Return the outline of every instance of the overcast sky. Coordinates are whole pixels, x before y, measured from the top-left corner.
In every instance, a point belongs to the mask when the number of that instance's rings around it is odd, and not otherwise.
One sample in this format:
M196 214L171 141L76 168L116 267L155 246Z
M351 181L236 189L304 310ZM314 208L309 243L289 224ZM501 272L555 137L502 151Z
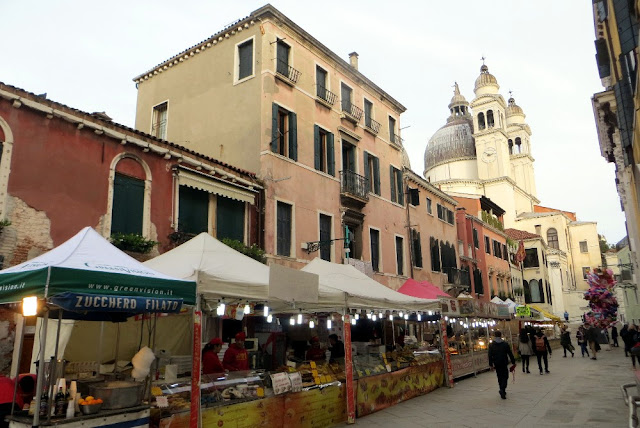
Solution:
M424 151L429 138L445 123L454 80L467 100L472 101L474 83L485 55L490 72L496 77L505 100L510 89L527 116L526 121L531 127L538 197L543 205L576 212L579 220L598 222L598 230L613 244L626 235L623 215L614 182L614 167L600 156L590 96L603 90L596 70L591 2L578 0L546 1L377 1L275 1L271 4L344 59L353 51L359 52L359 70L407 108L401 119L402 135L414 170L422 176ZM100 2L75 0L0 0L1 39L0 81L38 94L46 92L51 99L85 111L105 111L117 122L133 127L135 117L136 89L131 79L266 4L262 1L221 1L173 0Z

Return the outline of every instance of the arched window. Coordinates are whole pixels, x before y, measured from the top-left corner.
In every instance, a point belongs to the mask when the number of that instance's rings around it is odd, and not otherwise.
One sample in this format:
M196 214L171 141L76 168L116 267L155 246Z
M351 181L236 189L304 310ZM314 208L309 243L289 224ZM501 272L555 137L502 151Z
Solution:
M111 204L110 209L111 217L106 228L108 236L117 233L134 233L149 238L150 226L150 198L151 180L149 167L135 155L127 153L122 153L113 160L111 166L110 182Z
M559 245L558 236L557 230L554 228L549 228L547 232L547 242L548 246L555 249L559 249Z
M517 147L517 152L518 154L522 153L521 144L521 138L516 136L515 143Z
M531 303L531 294L530 290L529 283L527 280L523 280L523 289L524 293L525 303Z
M478 126L479 130L484 130L486 126L485 123L485 118L484 113L479 113L478 116Z
M529 281L529 286L531 297L531 302L534 303L540 303L544 302L543 298L543 294L540 285L539 281L535 279L533 279Z
M487 127L489 128L493 128L494 126L494 117L493 112L492 110L488 110L487 113Z
M513 142L510 138L508 141L508 147L510 156L511 155L513 154Z

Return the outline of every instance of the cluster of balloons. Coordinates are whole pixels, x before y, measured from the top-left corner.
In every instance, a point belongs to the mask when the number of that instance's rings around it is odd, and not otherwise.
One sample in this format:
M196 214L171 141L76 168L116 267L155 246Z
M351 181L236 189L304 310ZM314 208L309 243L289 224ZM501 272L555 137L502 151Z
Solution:
M587 281L590 287L584 295L585 300L588 300L591 311L585 314L585 322L600 328L606 328L616 321L618 304L613 288L616 283L613 273L610 269L602 270L597 268L587 274Z

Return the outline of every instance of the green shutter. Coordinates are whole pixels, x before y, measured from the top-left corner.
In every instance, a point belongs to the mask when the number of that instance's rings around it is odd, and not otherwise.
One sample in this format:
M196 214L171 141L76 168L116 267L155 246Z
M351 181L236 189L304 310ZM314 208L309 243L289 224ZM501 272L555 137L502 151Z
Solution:
M374 183L374 193L378 195L380 195L380 177L379 164L379 160L377 157L373 157Z
M335 162L334 141L334 137L333 133L327 133L327 164L328 172L331 176L335 176Z
M197 234L203 232L208 232L208 221L209 193L201 190L191 188L184 186L179 186L179 206L178 229L179 231L191 234Z
M321 169L321 155L322 157L321 148L321 144L320 140L319 127L316 125L314 125L314 167L317 171Z
M365 175L364 173L365 180L367 183L367 194L369 189L371 188L369 183L368 183L372 178L371 176L370 178L369 161L369 156L368 152L364 151L363 154L364 165L364 169Z
M142 226L144 199L144 181L116 173L114 183L111 233L131 233L142 234Z
M391 201L393 202L397 202L396 191L396 183L395 170L393 166L390 166L390 179L391 197Z
M297 115L291 111L289 114L289 158L295 161L298 159L297 154Z
M398 194L398 202L400 205L404 205L404 187L402 181L402 172L398 170L396 170L396 178Z
M221 240L227 238L237 240L244 243L245 208L245 203L221 196L217 196L216 212L216 231L217 239Z
M279 106L273 102L272 107L272 139L270 144L272 152L278 152L278 141L279 137L278 122L278 114Z

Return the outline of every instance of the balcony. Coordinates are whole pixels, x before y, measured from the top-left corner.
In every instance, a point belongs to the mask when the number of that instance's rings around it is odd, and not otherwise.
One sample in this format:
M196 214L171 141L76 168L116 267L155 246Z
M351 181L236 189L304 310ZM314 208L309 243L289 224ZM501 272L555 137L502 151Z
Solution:
M291 86L294 86L297 82L301 72L294 68L288 65L288 62L280 60L277 60L276 72L276 76L281 80Z
M376 136L379 132L381 125L380 123L376 121L369 117L365 117L365 130Z
M362 208L369 200L368 193L369 195L369 179L359 175L352 171L347 170L345 171L340 171L341 189L341 199L344 205L350 205L356 208Z
M455 268L443 268L443 272L447 275L446 283L457 288L470 289L470 275L469 271Z
M320 103L330 109L335 103L337 99L337 95L329 91L322 85L317 85L316 97L316 101L320 102Z
M403 140L402 139L399 135L393 133L391 134L390 135L390 140L391 144L399 148L401 148L403 144Z
M357 124L360 120L363 114L363 110L354 105L350 101L342 100L342 118L350 121L354 124Z

